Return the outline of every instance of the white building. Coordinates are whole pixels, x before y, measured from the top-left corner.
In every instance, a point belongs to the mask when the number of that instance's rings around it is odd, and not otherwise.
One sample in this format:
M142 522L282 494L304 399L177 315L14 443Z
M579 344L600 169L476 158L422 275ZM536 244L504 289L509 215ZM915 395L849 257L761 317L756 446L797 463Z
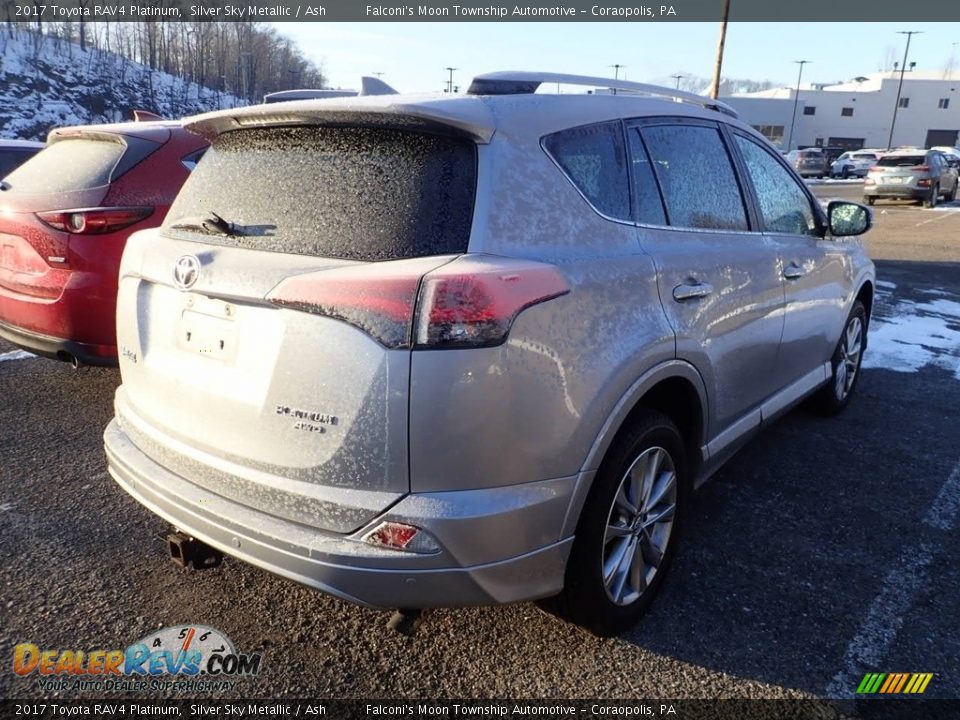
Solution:
M738 112L743 120L756 128L785 150L803 146L834 146L849 148L887 148L900 76L899 71L876 74L837 84L809 84L801 87L797 101L792 140L790 140L791 117L794 109L795 88L781 88L720 98ZM905 74L891 146L911 145L928 147L942 145L957 146L960 127L960 72L910 70Z

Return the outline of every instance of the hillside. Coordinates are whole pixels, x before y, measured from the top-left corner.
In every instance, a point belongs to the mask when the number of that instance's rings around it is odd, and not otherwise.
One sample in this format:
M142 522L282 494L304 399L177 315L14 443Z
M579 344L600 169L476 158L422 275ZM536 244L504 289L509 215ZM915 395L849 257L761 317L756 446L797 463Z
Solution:
M116 54L92 48L81 50L80 46L63 39L17 29L0 31L0 137L43 140L51 128L66 125L109 122L131 119L133 109L148 110L166 118L173 118L246 103L232 96L209 89L129 60Z

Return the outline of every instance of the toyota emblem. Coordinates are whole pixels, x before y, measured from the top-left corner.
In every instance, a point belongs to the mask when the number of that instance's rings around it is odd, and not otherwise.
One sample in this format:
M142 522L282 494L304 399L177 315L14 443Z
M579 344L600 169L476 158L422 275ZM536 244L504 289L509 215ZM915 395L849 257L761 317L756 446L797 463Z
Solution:
M201 270L200 260L195 255L183 255L176 262L174 270L174 277L176 285L181 289L185 290L190 288L196 283L200 276Z

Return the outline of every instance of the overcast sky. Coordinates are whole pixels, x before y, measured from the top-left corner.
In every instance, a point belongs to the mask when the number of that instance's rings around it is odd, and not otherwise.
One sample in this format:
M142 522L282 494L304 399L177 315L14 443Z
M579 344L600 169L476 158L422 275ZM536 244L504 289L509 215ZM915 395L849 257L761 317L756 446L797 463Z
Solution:
M459 68L454 74L455 84L465 85L473 75L496 70L536 70L612 76L614 62L627 66L620 74L637 81L662 81L677 73L711 76L719 29L718 23L389 23L315 23L278 23L279 30L297 40L303 50L322 65L333 87L358 87L360 75L384 72L383 78L402 92L442 90L447 80L446 66ZM906 37L895 34L899 30L922 30L924 34L912 38L909 61L916 61L918 69L942 69L953 52L960 70L960 24L814 23L731 23L728 30L723 76L793 85L796 81L796 60L812 60L804 69L804 80L824 82L848 79L878 71L890 52L901 61Z

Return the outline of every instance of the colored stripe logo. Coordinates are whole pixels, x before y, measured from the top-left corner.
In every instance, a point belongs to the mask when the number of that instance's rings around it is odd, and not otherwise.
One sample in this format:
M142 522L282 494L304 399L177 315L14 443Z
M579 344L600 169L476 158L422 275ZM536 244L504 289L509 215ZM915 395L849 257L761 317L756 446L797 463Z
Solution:
M925 691L933 676L933 673L868 673L863 678L856 691L857 694L921 694Z

